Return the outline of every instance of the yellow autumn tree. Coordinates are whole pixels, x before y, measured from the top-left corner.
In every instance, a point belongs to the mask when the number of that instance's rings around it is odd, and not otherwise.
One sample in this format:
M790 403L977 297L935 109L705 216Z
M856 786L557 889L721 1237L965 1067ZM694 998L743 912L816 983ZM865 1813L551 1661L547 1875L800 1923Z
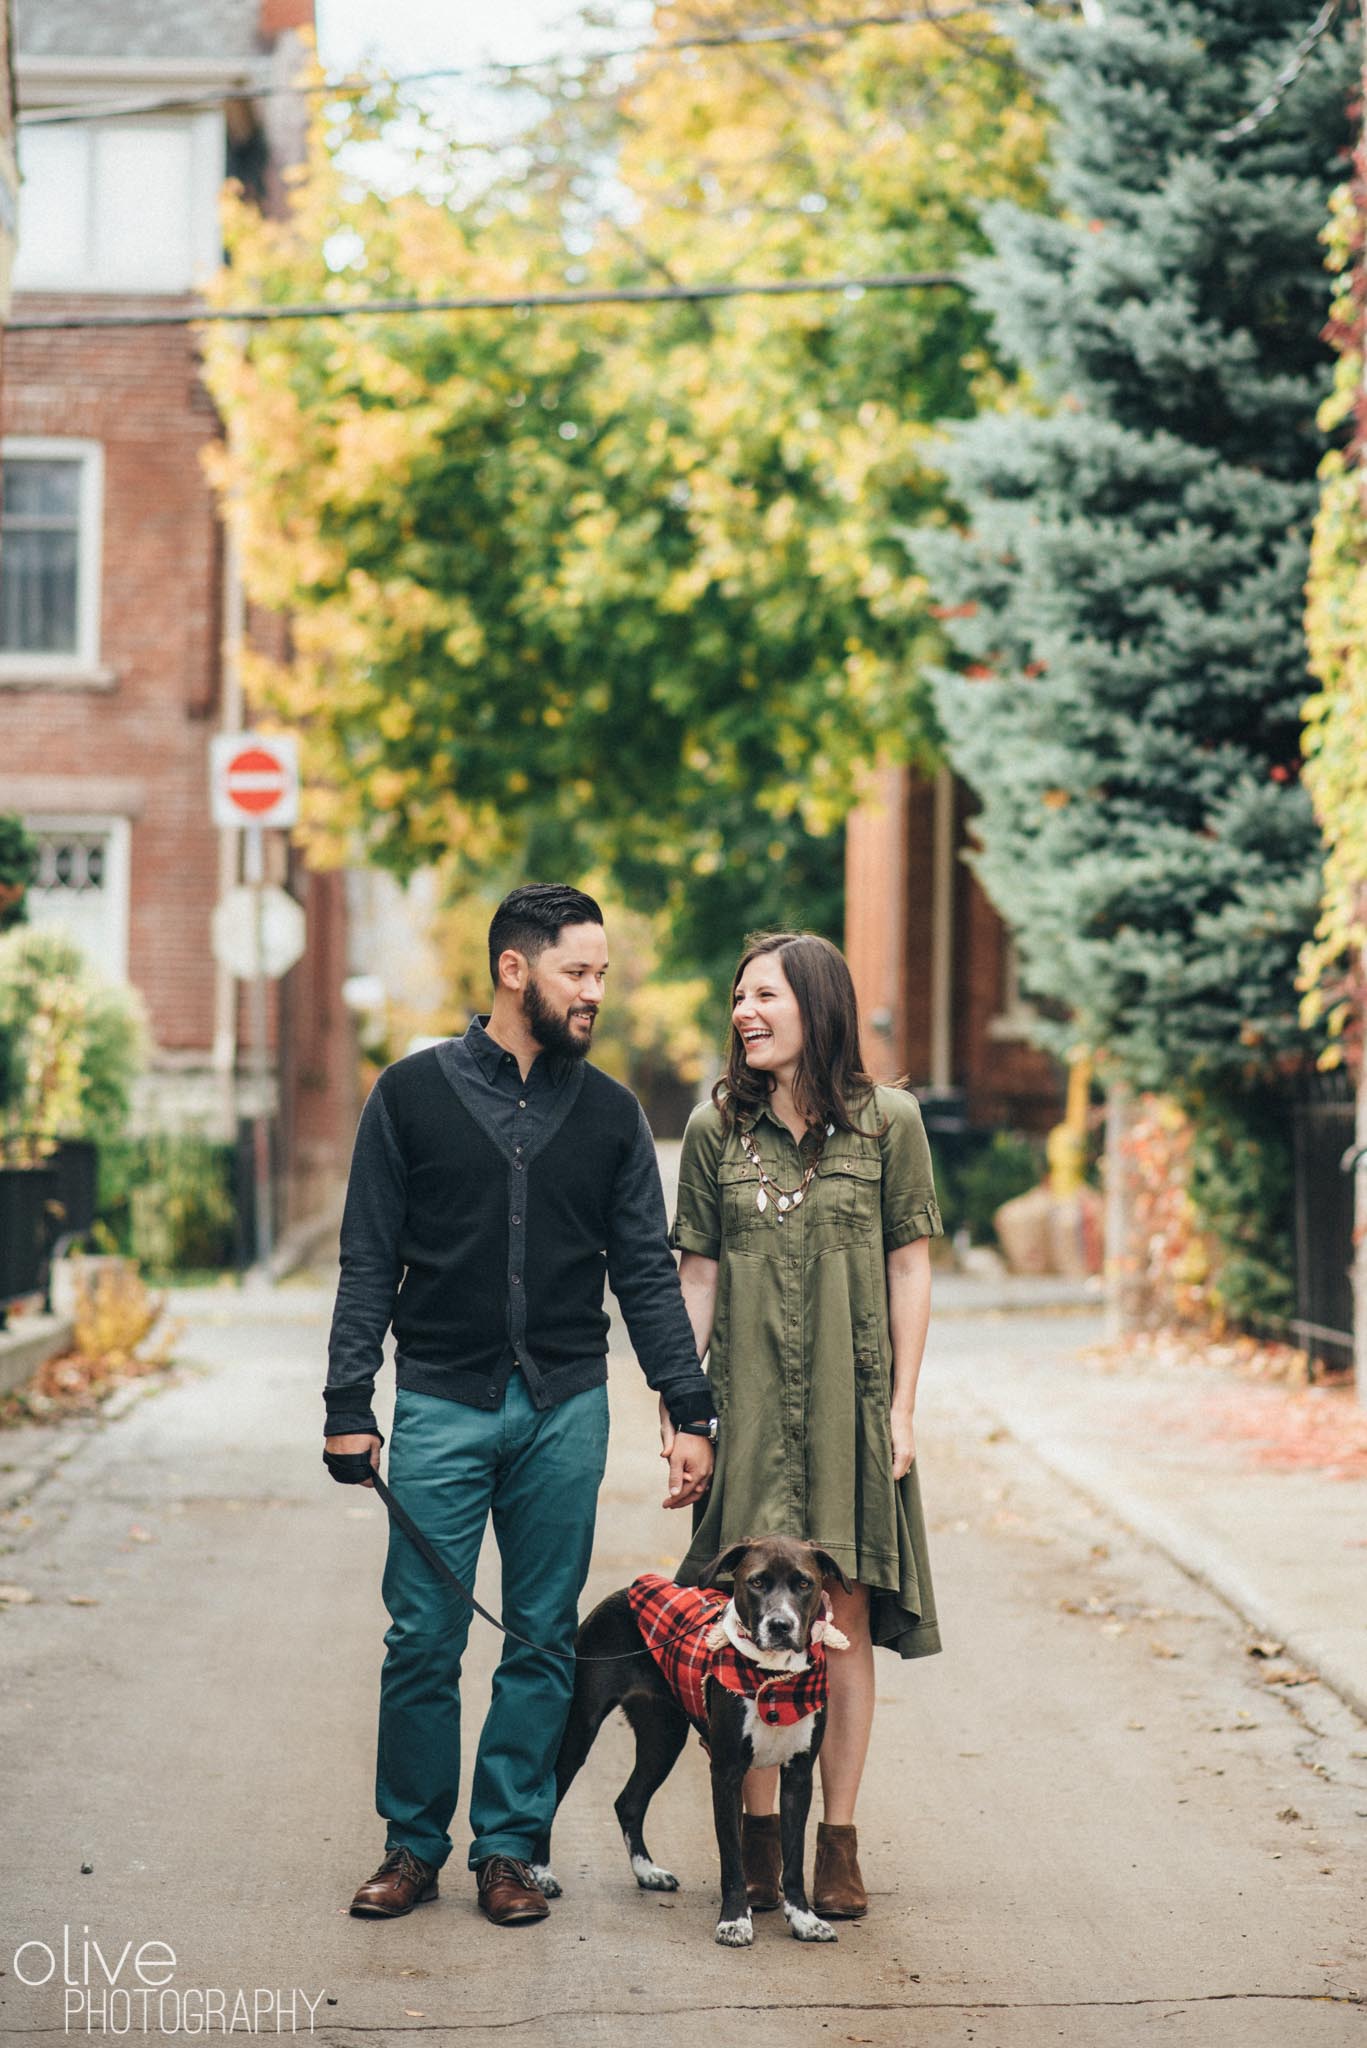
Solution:
M254 670L257 696L304 734L309 832L401 869L449 853L473 880L513 859L530 872L603 870L633 905L667 912L677 956L722 972L745 925L791 919L839 929L842 821L872 755L928 756L935 737L922 675L939 644L924 585L910 568L908 534L944 514L936 423L971 410L992 378L981 324L957 289L913 293L358 319L214 333L208 375L231 430L217 476L241 535L251 594L294 620L290 660ZM232 207L222 304L550 289L571 285L953 269L979 245L978 208L1003 192L1033 197L1042 127L1007 47L983 15L944 29L921 24L799 44L646 56L626 80L604 67L577 97L550 100L515 180L383 198L347 168L358 124L320 122L286 222ZM657 39L761 18L748 4L656 12Z
M1325 238L1337 284L1329 328L1339 352L1334 392L1321 410L1320 424L1329 433L1351 427L1349 444L1331 449L1321 465L1322 493L1313 538L1305 620L1312 669L1320 687L1304 706L1304 775L1326 843L1321 913L1314 938L1302 953L1303 1021L1310 1026L1323 1017L1330 1041L1321 1065L1337 1064L1346 1042L1360 1053L1367 951L1367 510L1362 462L1364 189L1360 161L1356 177L1335 191Z

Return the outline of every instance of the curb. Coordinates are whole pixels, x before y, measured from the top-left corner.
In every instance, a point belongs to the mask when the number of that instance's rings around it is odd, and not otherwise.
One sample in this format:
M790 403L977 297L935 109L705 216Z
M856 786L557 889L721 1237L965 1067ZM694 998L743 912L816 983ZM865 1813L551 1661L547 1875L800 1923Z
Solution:
M1107 1462L1021 1427L1015 1418L996 1406L987 1394L977 1397L1009 1433L1048 1468L1136 1536L1156 1548L1187 1575L1217 1595L1257 1632L1277 1638L1293 1661L1309 1669L1358 1717L1367 1723L1367 1687L1356 1673L1339 1668L1337 1657L1290 1628L1218 1545L1212 1544L1117 1479Z
M68 1316L42 1315L23 1318L0 1331L0 1394L9 1393L21 1386L46 1362L71 1346L75 1324Z

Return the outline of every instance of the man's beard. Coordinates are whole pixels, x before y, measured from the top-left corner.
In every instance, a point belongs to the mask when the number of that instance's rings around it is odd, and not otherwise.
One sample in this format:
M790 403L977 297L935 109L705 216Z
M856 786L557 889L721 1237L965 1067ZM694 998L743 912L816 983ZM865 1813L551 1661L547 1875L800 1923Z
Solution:
M543 997L537 978L532 974L523 992L523 1014L529 1030L539 1045L548 1053L573 1060L585 1059L591 1047L591 1031L581 1036L572 1031L568 1017L555 1012Z

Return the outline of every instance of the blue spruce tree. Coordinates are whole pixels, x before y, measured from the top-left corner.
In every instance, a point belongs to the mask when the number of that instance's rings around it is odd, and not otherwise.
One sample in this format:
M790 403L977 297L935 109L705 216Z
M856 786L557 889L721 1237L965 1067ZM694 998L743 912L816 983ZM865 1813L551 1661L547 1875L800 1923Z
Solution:
M953 430L947 469L968 530L929 535L920 552L948 614L960 665L937 695L953 763L980 798L978 873L1017 936L1027 988L1066 1015L1056 1041L1092 1046L1134 1085L1175 1091L1203 1119L1206 1154L1248 1177L1230 1211L1259 1201L1274 1235L1283 1177L1264 1092L1270 1077L1307 1059L1294 988L1297 954L1317 914L1318 835L1298 774L1299 710L1308 686L1300 615L1320 451L1314 416L1332 376L1319 231L1344 164L1356 53L1345 22L1325 34L1271 115L1243 137L1223 136L1266 92L1303 33L1282 0L1122 0L1096 21L1030 22L1019 32L1022 55L1057 114L1050 214L999 205L985 219L993 252L973 268L973 292L1026 379L1019 407ZM1243 1307L1273 1306L1278 1286L1251 1281ZM1262 1259L1240 1255L1240 1271L1285 1269L1285 1248Z

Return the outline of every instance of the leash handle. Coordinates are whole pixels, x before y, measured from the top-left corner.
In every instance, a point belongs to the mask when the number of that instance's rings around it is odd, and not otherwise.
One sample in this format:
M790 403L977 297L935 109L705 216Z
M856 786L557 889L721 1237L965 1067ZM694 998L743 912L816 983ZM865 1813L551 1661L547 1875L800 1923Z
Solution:
M628 1661L655 1653L645 1644L638 1650L601 1656L583 1657L578 1652L539 1644L509 1628L486 1608L455 1573L396 1498L377 1469L370 1474L374 1486L392 1519L439 1577L476 1613L509 1639L542 1654L574 1663L600 1663ZM656 1647L661 1649L693 1632L690 1623Z

